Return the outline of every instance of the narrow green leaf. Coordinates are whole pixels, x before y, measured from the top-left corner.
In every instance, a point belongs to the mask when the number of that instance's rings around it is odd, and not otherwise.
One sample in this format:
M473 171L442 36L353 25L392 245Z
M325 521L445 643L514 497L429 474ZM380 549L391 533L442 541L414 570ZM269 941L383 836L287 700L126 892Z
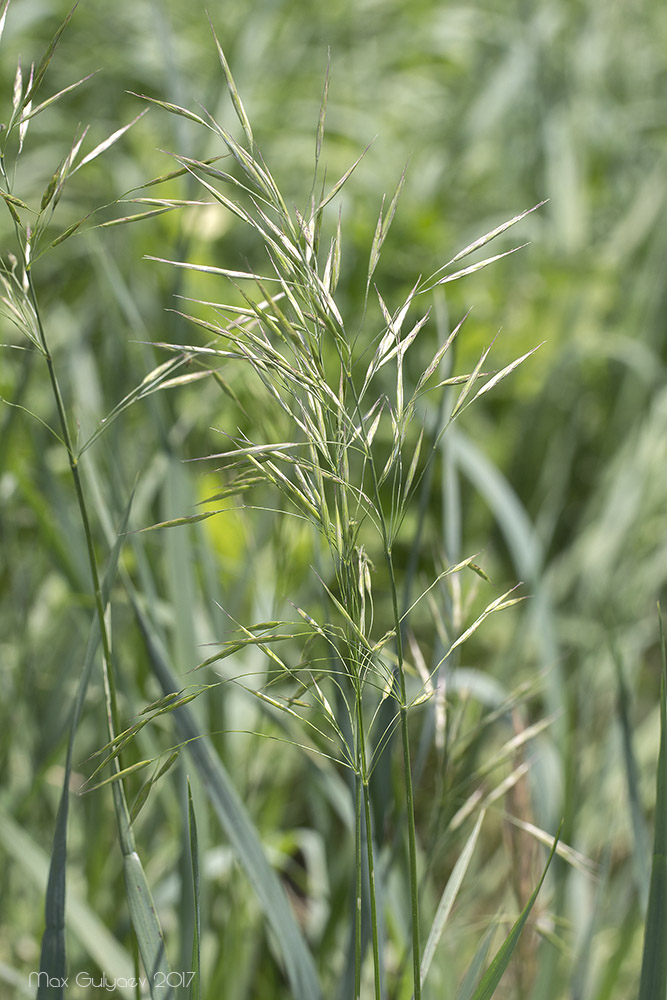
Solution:
M483 809L479 814L473 830L458 858L440 900L432 926L423 953L421 963L421 982L423 986L436 950L445 928L445 926L471 860L485 814Z
M561 824L542 875L533 893L497 953L474 994L472 1000L490 1000L508 966L520 935L536 900L554 856L560 835ZM652 995L654 1000L656 995Z
M62 908L59 925L50 924L46 952L43 945L40 971L60 980L67 976L65 958L65 929L75 937L87 955L107 976L109 981L132 976L132 963L130 955L109 930L75 886L68 890L66 904L64 888L60 897ZM9 858L25 881L26 886L34 886L38 892L43 892L48 879L47 893L52 892L53 852L51 859L13 818L0 809L0 844L4 853L3 864ZM119 986L118 995L133 1000L132 993ZM51 1000L60 995L52 989L50 993L42 994ZM57 938L61 939L61 945L57 945ZM45 964L49 958L53 964Z
M662 660L662 670L660 700L660 741L657 776L656 806L653 855L641 974L638 1000L662 1000L667 994L667 921L667 647L663 627L662 616L659 607L659 623Z
M456 996L456 1000L471 1000L473 993L482 973L496 928L493 922L484 935L478 946L471 962L461 983Z
M123 871L128 907L144 968L148 977L151 1000L166 1000L171 997L172 991L168 985L170 972L166 957L164 942L157 915L143 867L137 852L133 850L123 856Z
M633 732L629 709L631 704L629 691L625 680L622 660L618 648L612 643L611 650L616 669L618 690L617 705L623 745L623 756L630 814L633 832L633 852L635 876L643 914L647 912L650 882L650 859L649 836L645 821L640 792L640 774L633 746Z

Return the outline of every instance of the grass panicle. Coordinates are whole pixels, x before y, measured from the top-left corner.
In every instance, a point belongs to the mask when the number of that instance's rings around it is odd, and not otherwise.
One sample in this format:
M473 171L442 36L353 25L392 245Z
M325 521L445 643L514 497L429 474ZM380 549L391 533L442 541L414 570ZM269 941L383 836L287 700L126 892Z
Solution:
M402 635L412 608L402 614L393 552L417 475L421 441L405 466L404 457L418 398L444 357L442 348L418 378L414 391L406 398L404 371L407 355L430 319L428 310L404 334L403 327L418 295L475 270L497 257L443 278L438 271L426 282L418 282L394 314L377 291L385 327L373 336L378 346L361 382L358 373L367 338L357 330L350 334L333 294L334 259L341 255L340 213L329 253L320 261L315 233L322 231L324 209L337 197L364 156L363 152L307 214L291 213L257 145L217 38L223 69L248 146L243 147L208 113L200 123L215 131L241 171L246 201L231 201L218 185L237 188L238 181L193 159L178 157L211 197L252 229L265 249L269 272L243 271L187 260L152 259L189 271L229 280L237 300L203 303L210 317L183 314L223 345L220 349L162 345L175 352L186 350L206 364L219 357L245 364L286 419L292 439L263 443L232 437L229 449L212 456L232 479L226 495L244 492L262 482L284 499L285 509L310 522L329 552L332 584L319 579L335 620L318 622L310 612L300 612L325 644L321 662L304 655L296 671L275 653L273 643L289 636L255 635L256 626L206 663L219 661L251 643L266 654L274 668L298 684L299 704L309 704L338 741L341 759L350 762L356 774L356 880L355 993L360 996L362 977L362 859L367 874L374 990L380 1000L382 979L375 858L378 847L371 811L370 749L378 701L390 695L401 736L411 905L413 988L417 1000L431 959L432 938L426 964L421 961L417 852L408 715L412 699L408 693ZM373 585L365 545L379 546L386 568L390 625L380 644L369 636L368 606L373 602ZM381 214L372 244L367 282L369 288L404 182L404 174L385 217ZM495 600L452 643L443 661L492 613L514 605L510 592ZM488 350L468 376L450 418L455 418L479 378ZM452 265L525 217L525 212L478 240L449 261ZM491 377L476 395L492 388L531 354L532 350ZM263 693L262 700L295 718L293 698L286 704ZM339 698L350 713L343 728L328 698ZM158 101L165 111L195 119L186 110ZM317 136L317 170L322 146L323 109ZM167 522L172 527L207 515L186 516ZM324 731L304 717L307 728L323 739ZM394 387L388 396L389 368L393 371ZM376 385L379 395L366 402ZM395 648L388 658L388 638Z

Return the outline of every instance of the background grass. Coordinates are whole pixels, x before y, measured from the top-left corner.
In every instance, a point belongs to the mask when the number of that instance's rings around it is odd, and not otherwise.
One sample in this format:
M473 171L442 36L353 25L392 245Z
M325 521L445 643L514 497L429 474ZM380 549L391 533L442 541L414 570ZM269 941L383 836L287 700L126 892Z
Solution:
M635 996L640 968L659 728L659 658L655 601L664 598L667 410L664 386L665 132L664 102L666 10L656 2L596 6L565 0L537 4L331 3L319 9L266 3L210 10L262 150L285 192L302 206L312 178L315 130L329 47L332 70L324 156L331 184L375 140L342 195L344 246L338 301L347 316L361 313L369 248L384 192L390 198L409 159L402 199L375 278L393 307L402 302L419 273L428 274L477 236L545 197L549 203L520 226L532 246L451 287L436 305L443 329L474 307L456 346L455 370L468 371L499 329L492 362L499 368L545 339L537 355L468 411L443 444L423 521L426 544L455 560L475 552L493 584L465 581L460 624L520 579L532 600L489 620L459 652L460 690L450 691L446 753L437 741L436 719L424 709L413 727L418 826L425 906L431 916L471 829L451 820L476 787L491 792L508 770L480 772L513 733L506 718L487 719L504 699L530 681L513 724L519 729L548 716L553 723L522 750L531 778L489 811L472 864L434 960L428 995L452 997L499 913L507 931L544 865L512 834L502 809L553 833L564 814L563 840L594 862L594 875L558 860L537 905L539 938L526 937L518 968L499 987L503 996L619 998ZM19 994L39 960L44 892L71 713L93 610L83 543L62 449L41 423L6 405L0 411L0 620L3 886L0 975ZM151 341L187 342L193 331L167 309L179 294L212 297L207 281L143 260L145 254L238 267L258 261L259 247L218 209L198 208L73 237L39 263L35 280L67 400L81 440L163 356L145 345ZM351 806L342 776L291 748L246 734L257 729L275 735L275 722L230 684L199 697L193 709L237 786L268 853L289 889L316 958L325 996L344 996L352 869L340 843L350 836ZM130 92L209 109L232 127L233 117L206 19L171 3L79 7L50 67L43 97L98 69L93 79L31 122L14 193L30 204L38 200L81 123L91 123L89 150L144 107ZM146 536L126 547L126 562L182 685L214 679L189 673L235 620L269 620L286 601L312 601L313 542L295 525L238 509L200 524ZM217 478L181 461L220 449L219 427L262 435L275 431L275 417L246 379L229 374L241 411L201 383L129 408L91 448L81 468L94 501L99 551L104 554L103 511L118 525L135 481L133 528L182 515L216 489ZM203 996L287 997L274 946L247 881L195 782L201 874ZM78 905L67 932L71 970L124 969L131 949L110 793L104 789L72 800L68 892ZM134 826L175 969L191 968L190 842L185 760L182 756L151 794ZM111 149L71 180L54 221L54 237L74 220L173 167L164 149L204 158L220 152L201 131L154 108ZM130 720L160 694L124 588L117 582L112 609L122 719ZM3 117L10 114L16 55L38 61L67 8L30 2L10 8L2 44ZM53 424L53 402L36 357L8 346L1 354L0 395ZM94 769L88 755L106 743L101 676L92 679L75 748L75 790ZM409 905L399 876L387 884L390 990L401 997ZM125 763L164 751L179 740L168 717L145 729ZM386 774L387 844L400 824L398 776ZM85 932L93 911L111 936L93 951ZM161 196L200 197L186 180L161 190ZM12 249L12 221L1 218L2 248ZM265 669L259 653L243 662L248 672ZM24 346L6 323L2 343ZM423 351L434 353L436 332L430 328ZM127 214L111 205L95 221ZM416 358L413 379L429 360Z

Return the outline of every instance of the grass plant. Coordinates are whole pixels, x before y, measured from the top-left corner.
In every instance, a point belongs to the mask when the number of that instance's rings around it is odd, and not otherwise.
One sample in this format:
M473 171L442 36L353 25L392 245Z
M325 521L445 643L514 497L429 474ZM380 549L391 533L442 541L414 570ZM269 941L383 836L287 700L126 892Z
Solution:
M231 448L208 458L225 461L221 471L230 477L223 490L205 501L216 505L253 492L260 481L282 496L286 514L307 520L324 541L331 567L320 583L330 612L320 621L308 610L297 608L306 628L291 620L248 624L205 664L216 663L251 643L269 657L268 687L286 678L290 690L277 696L260 690L255 692L274 709L303 720L315 742L313 750L337 758L354 773L356 866L354 996L361 997L363 953L363 850L367 874L374 994L381 1000L383 979L370 782L375 762L400 729L408 854L413 996L421 998L420 907L408 712L433 695L433 681L443 664L488 615L514 605L509 591L489 604L408 695L407 671L418 677L416 668L406 662L403 645L412 612L446 577L476 566L471 558L443 570L407 608L401 608L399 594L410 589L397 577L393 552L411 502L449 422L525 360L532 351L494 373L482 372L488 349L470 373L438 379L437 390L460 385L448 421L410 440L410 427L422 396L428 391L462 323L454 329L407 394L403 383L406 353L429 320L429 311L419 316L406 334L402 327L418 297L500 259L501 253L460 269L455 266L523 218L526 212L479 238L425 280L419 279L405 301L391 311L377 290L384 323L369 347L363 326L349 333L335 300L342 250L340 217L325 254L320 253L324 211L348 180L360 159L327 191L317 175L323 140L328 81L324 89L315 146L315 172L308 211L292 215L255 142L250 123L217 37L221 65L246 142L242 145L206 111L203 118L182 107L151 99L154 103L216 132L243 179L203 162L176 156L215 201L257 232L272 268L268 275L182 261L161 262L231 279L242 304L195 300L222 318L212 320L187 316L224 345L160 344L162 348L203 361L210 372L223 374L209 363L245 362L286 417L290 440L256 443L244 436L230 438ZM369 553L379 547L386 570L384 588L389 600L389 619L377 626ZM383 244L395 213L400 185L386 213L380 213L370 251L364 312ZM307 641L297 669L277 654L273 646L301 634ZM395 370L391 390L376 388L376 375L388 366ZM221 184L247 195L248 208L224 194ZM377 730L385 699L392 705L387 725ZM504 972L512 948L495 965ZM159 527L181 526L183 517ZM420 468L422 444L427 452ZM260 294L245 291L245 282ZM315 718L302 714L310 707Z
M0 803L0 845L11 862L3 873L0 979L19 995L36 995L29 973L107 975L130 998L129 978L147 973L144 995L381 998L590 997L662 996L661 818L664 811L664 694L657 710L658 647L653 608L665 582L660 538L665 419L657 279L662 191L654 86L664 17L626 24L620 8L602 17L563 0L547 13L381 5L356 9L336 0L307 24L262 4L225 24L225 47L166 5L136 12L140 23L104 79L93 75L122 26L111 11L62 10L60 25L37 23L34 4L1 8L5 53L50 29L31 71L25 57L2 82L9 96L2 129L3 311L0 430L1 644L5 693L0 751L7 782ZM616 141L630 106L645 176ZM332 44L332 76L318 105L325 52L312 42L317 33ZM660 759L652 872L648 846L656 759ZM514 224L538 245L516 254L506 238ZM624 56L629 35L642 44L642 72ZM271 73L257 71L270 37L290 41L274 47ZM443 245L465 247L434 272ZM549 195L539 211L502 218ZM498 316L508 332L488 347ZM191 66L206 82L196 101ZM66 995L41 981L39 997ZM603 90L611 66L618 94Z

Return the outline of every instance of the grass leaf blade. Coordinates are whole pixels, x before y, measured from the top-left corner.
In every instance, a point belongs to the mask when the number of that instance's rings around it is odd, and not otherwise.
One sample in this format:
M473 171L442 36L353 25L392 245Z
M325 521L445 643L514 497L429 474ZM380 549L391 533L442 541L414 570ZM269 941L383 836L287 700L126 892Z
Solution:
M220 822L228 837L243 868L258 897L279 944L295 1000L321 1000L322 996L313 960L291 910L283 886L267 861L260 840L243 804L222 763L214 752L208 738L200 732L194 716L186 706L182 706L173 712L179 727ZM154 672L165 693L170 693L179 688L160 646L157 635L141 609L134 595L130 592L133 607L150 656Z
M667 934L667 689L667 651L661 613L660 616L660 634L662 661L660 708L661 731L657 779L657 791L653 859L645 933L643 957L638 1000L656 1000L667 995L667 949L664 944Z
M481 828L485 813L481 810L473 830L458 858L440 900L432 926L423 953L421 963L421 981L423 986L438 944L444 931L445 926L469 865Z
M494 958L473 996L473 1000L490 1000L507 968L521 933L536 900L554 856L560 835L560 829L554 839L554 843L541 877L535 889Z

